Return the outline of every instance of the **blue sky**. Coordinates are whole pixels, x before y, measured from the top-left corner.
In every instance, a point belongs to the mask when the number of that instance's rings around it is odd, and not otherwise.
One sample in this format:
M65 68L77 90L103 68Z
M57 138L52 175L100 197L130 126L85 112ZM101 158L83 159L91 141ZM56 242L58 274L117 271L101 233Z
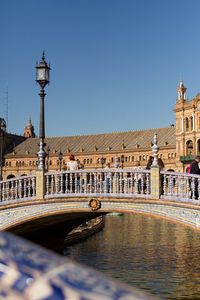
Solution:
M46 136L58 136L103 133L165 127L176 121L173 110L181 75L186 86L189 99L200 91L200 20L199 16L200 6L200 0L69 0L0 0L0 35L1 41L0 54L0 116L6 118L6 91L8 86L9 113L8 118L8 132L23 134L30 115L38 135L40 100L38 95L39 87L35 82L35 62L40 60L44 48L47 62L51 63L51 84L46 87L45 112Z

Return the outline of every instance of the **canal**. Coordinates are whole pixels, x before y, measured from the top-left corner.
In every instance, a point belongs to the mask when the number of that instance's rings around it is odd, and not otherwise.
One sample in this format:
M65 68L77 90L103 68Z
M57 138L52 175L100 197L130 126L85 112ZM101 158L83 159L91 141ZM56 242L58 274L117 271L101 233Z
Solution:
M131 286L139 288L166 299L200 299L200 231L195 230L180 224L151 216L127 213L122 216L105 216L105 228L100 232L92 236L83 242L78 243L65 249L65 255L70 258L99 270L108 276L118 279Z

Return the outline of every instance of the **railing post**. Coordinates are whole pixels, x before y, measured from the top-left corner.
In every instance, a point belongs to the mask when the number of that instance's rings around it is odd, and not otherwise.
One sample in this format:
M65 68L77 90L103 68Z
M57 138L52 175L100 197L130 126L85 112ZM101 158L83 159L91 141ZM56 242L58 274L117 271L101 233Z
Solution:
M154 136L154 142L152 148L152 149L154 156L154 160L151 167L151 197L154 199L159 199L161 194L161 189L160 182L161 184L160 175L160 169L158 163L158 154L159 148L157 144L157 135L155 131Z
M161 190L160 181L161 183L160 176L160 170L159 166L155 167L157 166L152 166L151 169L151 197L154 199L159 199L161 194Z
M44 170L36 170L36 200L39 200L44 199L46 185L45 187L45 181Z

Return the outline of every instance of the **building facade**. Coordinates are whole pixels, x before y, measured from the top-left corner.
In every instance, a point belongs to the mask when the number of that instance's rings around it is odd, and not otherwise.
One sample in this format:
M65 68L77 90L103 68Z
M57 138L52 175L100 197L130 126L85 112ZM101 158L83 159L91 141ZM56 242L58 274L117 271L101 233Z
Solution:
M145 168L149 157L153 156L152 149L154 132L157 132L159 151L159 157L163 162L165 170L172 170L178 172L185 172L191 161L200 151L200 94L190 100L185 98L186 88L182 80L177 88L178 96L176 100L174 109L176 120L176 125L170 125L169 127L134 131L91 135L56 137L45 138L46 160L46 170L53 171L64 170L70 154L74 154L75 158L79 160L84 169L99 169L105 166L108 161L113 169L114 166L116 156L119 167L130 168L140 165ZM34 129L30 119L26 127L23 139L17 142L13 139L12 143L8 145L4 151L4 155L3 178L5 179L25 175L29 175L34 173L37 167L37 156L39 139L35 137ZM62 160L59 160L59 153L62 152Z

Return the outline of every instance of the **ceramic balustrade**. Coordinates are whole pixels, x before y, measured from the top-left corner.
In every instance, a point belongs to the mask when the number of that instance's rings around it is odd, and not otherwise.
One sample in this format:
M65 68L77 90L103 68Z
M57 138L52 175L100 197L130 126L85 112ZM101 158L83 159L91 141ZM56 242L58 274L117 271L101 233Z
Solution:
M89 195L93 194L100 195L105 195L112 197L118 195L127 197L131 197L139 195L142 197L150 197L150 170L123 170L109 169L107 170L87 170L67 171L63 171L51 173L52 172L45 173L46 183L46 193L45 198L61 197L61 196L66 195L70 196L77 195Z
M9 179L5 181L0 181L0 202L2 203L14 201L19 200L31 200L35 199L36 191L36 177L35 175L31 175L29 176L21 176L23 177Z
M180 173L161 171L161 188L162 192L161 194L161 198L165 199L176 200L187 201L196 200L200 200L200 176L198 175L184 173Z

